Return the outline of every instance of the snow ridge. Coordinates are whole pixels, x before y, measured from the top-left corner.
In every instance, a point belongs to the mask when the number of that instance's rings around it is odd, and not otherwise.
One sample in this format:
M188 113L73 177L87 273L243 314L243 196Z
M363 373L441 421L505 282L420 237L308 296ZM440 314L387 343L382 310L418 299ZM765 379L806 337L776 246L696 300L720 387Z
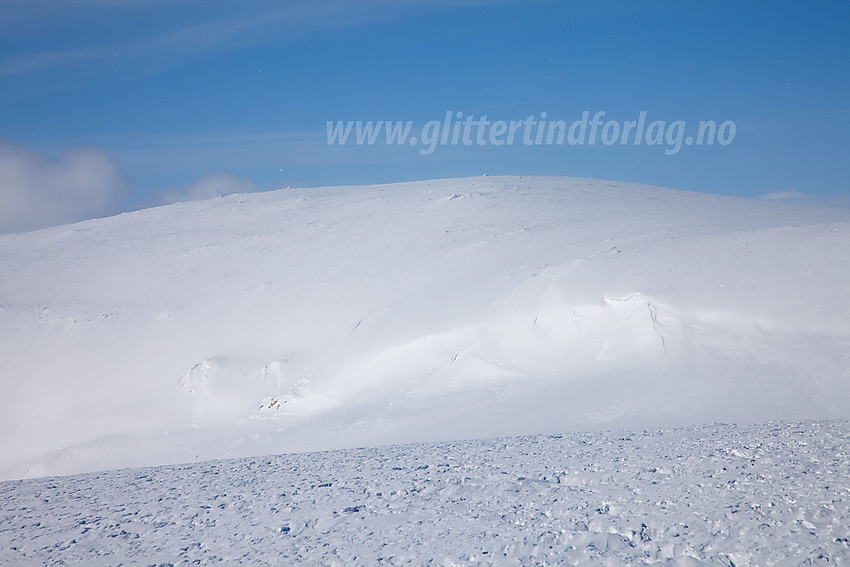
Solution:
M565 178L488 177L357 187L290 189L173 205L29 233L0 236L0 265L0 478L18 478L271 453L437 440L770 419L841 419L850 416L850 259L850 212L729 198L621 183Z

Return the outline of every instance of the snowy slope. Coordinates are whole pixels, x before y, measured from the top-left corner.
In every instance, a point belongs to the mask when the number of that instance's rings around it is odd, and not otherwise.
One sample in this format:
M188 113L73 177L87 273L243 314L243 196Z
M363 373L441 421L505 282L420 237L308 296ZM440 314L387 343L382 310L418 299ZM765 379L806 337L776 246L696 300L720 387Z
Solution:
M849 417L850 401L850 213L618 183L562 178L484 178L361 187L292 189L179 204L25 234L0 236L0 479L229 457L388 443L731 421Z
M0 483L0 564L22 567L77 564L95 567L126 565L428 565L485 566L572 565L593 566L654 565L664 567L735 566L740 567L846 565L850 560L850 430L847 422L809 422L752 426L717 425L675 430L591 433L388 447L210 462Z

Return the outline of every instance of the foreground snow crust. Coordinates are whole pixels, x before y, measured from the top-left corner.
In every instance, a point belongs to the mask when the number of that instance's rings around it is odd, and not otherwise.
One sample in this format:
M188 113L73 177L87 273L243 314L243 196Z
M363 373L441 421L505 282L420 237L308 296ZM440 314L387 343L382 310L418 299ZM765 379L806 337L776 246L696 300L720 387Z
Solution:
M754 424L749 426L716 425L648 431L587 433L395 446L229 460L0 483L0 564L24 566L81 564L91 566L144 565L661 565L692 566L845 565L850 563L850 425L847 421Z
M415 442L594 430L667 427L719 422L850 418L850 213L621 183L565 178L486 177L358 187L290 189L167 206L35 232L0 236L0 478L9 479L287 452Z

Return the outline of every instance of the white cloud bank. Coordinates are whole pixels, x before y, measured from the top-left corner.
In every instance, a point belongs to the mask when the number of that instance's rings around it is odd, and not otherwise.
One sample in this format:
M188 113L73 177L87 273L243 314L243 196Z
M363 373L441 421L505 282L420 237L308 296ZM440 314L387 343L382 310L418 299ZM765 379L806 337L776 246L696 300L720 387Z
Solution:
M178 189L161 192L158 200L160 204L170 204L178 202L208 199L238 193L246 193L255 192L259 189L253 180L224 173L214 173L204 175Z
M117 163L100 149L91 147L74 148L65 152L60 159L54 160L10 142L0 140L0 233L21 232L103 216L119 212L122 200L128 195L130 187L129 179L119 171Z

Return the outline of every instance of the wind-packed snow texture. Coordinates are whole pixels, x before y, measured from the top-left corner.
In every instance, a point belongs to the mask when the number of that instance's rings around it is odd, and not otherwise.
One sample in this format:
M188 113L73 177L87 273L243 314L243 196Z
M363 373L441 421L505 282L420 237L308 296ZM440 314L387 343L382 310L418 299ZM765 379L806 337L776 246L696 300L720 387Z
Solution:
M695 566L846 565L850 560L850 427L846 421L745 426L718 425L666 430L592 433L399 446L209 462L0 483L0 563L19 567L78 564L95 567L126 565L478 565Z
M275 453L400 443L627 428L638 429L718 422L848 418L850 402L850 213L619 183L562 178L485 177L364 187L291 189L168 206L29 233L0 236L0 478L16 478Z

